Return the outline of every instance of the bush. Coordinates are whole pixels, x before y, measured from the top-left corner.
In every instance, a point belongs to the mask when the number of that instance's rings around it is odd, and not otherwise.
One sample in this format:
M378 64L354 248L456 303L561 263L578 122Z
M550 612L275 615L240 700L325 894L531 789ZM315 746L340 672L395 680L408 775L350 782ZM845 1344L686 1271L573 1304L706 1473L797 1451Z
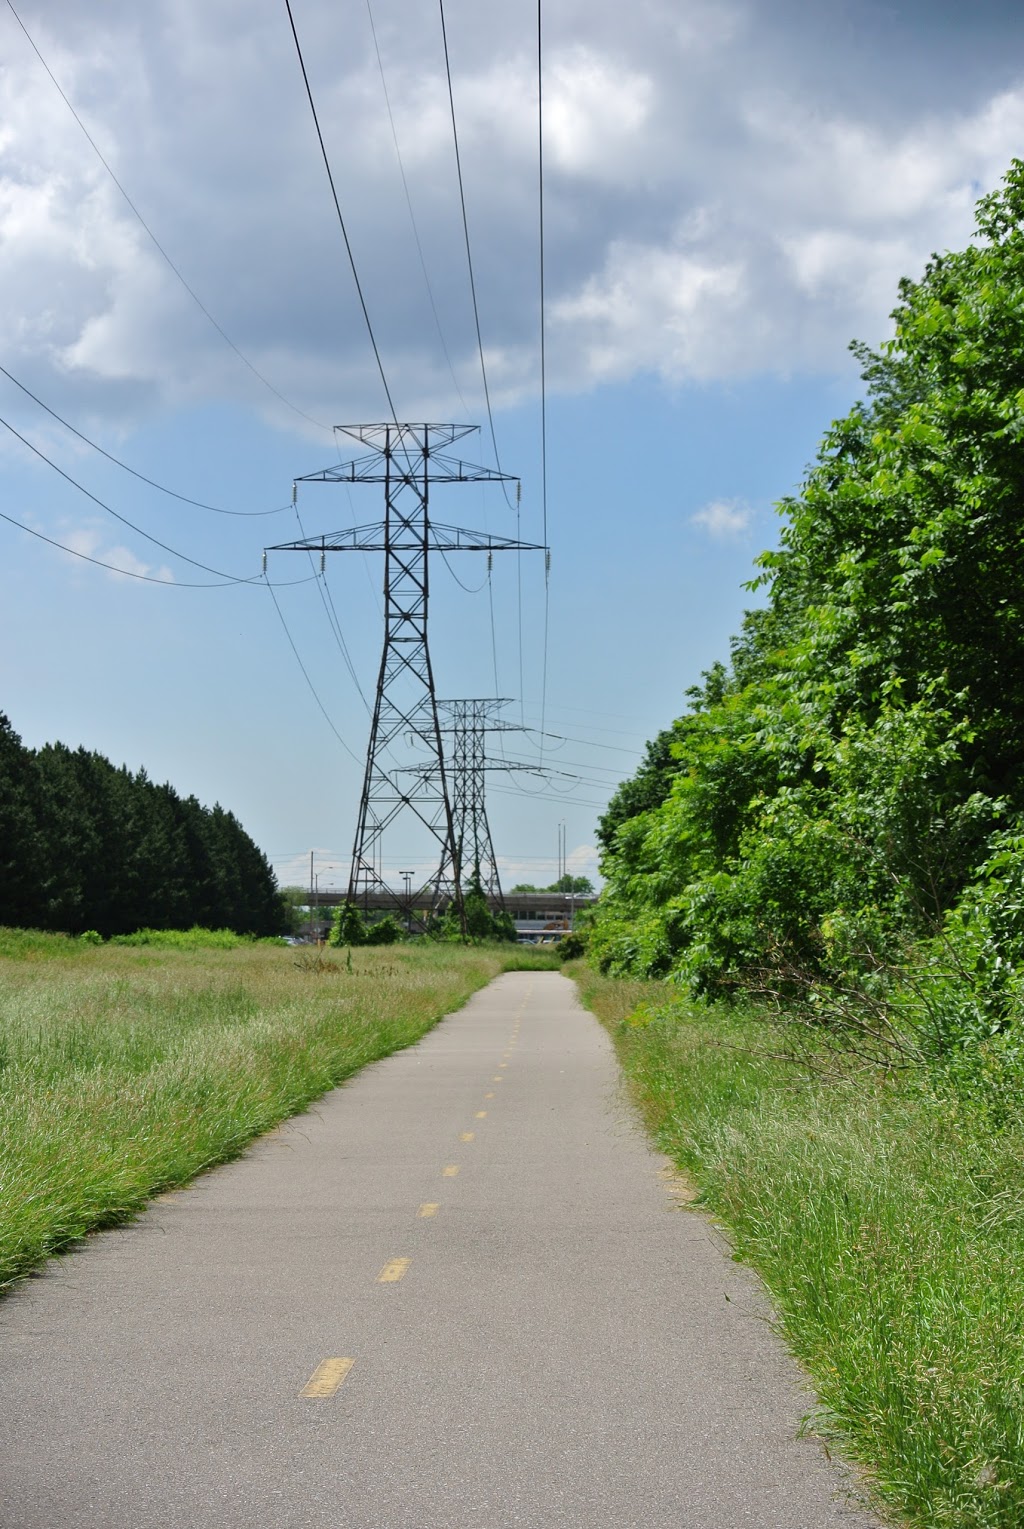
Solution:
M368 943L366 922L357 906L348 901L336 907L333 916L329 943L334 947L349 946L357 946Z
M223 928L215 930L195 926L187 930L165 930L146 928L124 935L113 936L109 943L116 946L140 947L147 946L186 950L213 949L234 949L254 944L253 939ZM270 937L269 944L282 944L281 938Z
M562 939L557 948L557 954L561 962L580 958L586 954L587 948L587 941L583 933L571 932Z
M364 943L373 946L382 946L394 944L404 938L405 931L400 923L394 916L389 914L378 921L365 925Z

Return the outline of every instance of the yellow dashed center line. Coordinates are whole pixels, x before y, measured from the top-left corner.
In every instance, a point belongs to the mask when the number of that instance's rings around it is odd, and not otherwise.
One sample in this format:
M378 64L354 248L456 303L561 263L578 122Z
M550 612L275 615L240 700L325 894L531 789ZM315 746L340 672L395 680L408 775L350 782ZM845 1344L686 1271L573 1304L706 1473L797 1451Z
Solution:
M476 1112L475 1119L486 1119L487 1112L483 1110Z
M442 1171L442 1176L449 1178L455 1177L459 1171L459 1165L449 1164Z
M406 1273L412 1260L408 1258L396 1258L388 1261L383 1267L378 1277L378 1283L391 1283L400 1281Z
M489 1100L494 1098L495 1096L493 1092L489 1092L485 1094L485 1099Z
M475 1133L470 1131L461 1133L459 1139L463 1142L472 1142L474 1139Z
M298 1395L307 1398L326 1398L334 1395L341 1386L354 1364L354 1358L326 1358L317 1368Z
M503 1081L502 1077L500 1075L496 1075L492 1078L492 1082L499 1083Z
M438 1203L428 1203L420 1204L417 1214L419 1218L430 1218L436 1215L440 1207Z

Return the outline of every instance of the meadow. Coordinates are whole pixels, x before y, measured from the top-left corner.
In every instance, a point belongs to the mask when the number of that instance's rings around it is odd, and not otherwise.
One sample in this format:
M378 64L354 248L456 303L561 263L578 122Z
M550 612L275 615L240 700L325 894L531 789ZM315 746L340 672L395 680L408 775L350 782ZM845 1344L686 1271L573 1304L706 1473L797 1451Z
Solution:
M922 1081L861 1067L836 1075L834 1053L823 1053L818 1073L786 1058L786 1035L756 1011L692 1003L659 982L612 980L576 963L568 971L615 1041L631 1090L657 1142L688 1177L702 1205L729 1234L736 1256L759 1270L771 1295L780 1329L811 1377L821 1403L806 1425L859 1461L881 1508L922 1529L1018 1529L1024 1521L1024 1292L1024 1121L1019 1114L1000 1121L951 1092L941 1096Z
M406 945L325 953L233 939L186 937L120 945L0 929L0 1291L91 1231L129 1220L155 1195L241 1153L250 1142L369 1063L416 1041L434 1024L503 970L552 966L552 957L511 946Z

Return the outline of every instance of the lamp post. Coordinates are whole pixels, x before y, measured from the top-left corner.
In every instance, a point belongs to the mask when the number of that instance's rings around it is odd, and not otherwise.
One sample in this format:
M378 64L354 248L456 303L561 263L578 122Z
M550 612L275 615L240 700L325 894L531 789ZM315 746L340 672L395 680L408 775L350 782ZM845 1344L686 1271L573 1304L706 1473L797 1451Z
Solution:
M309 936L311 943L320 943L319 926L319 872L315 871L314 866L315 851L311 851L310 858L310 907ZM328 863L322 870L327 871L336 868L336 863Z
M404 870L400 872L405 884L405 899L407 907L407 933L411 933L412 917L411 907L409 906L411 894L411 884L414 873L412 870Z

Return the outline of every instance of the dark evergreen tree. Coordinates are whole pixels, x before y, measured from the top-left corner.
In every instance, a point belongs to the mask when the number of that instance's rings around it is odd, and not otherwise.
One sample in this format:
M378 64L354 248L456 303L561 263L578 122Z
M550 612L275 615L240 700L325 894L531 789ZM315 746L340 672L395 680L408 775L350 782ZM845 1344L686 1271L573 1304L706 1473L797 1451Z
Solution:
M137 775L94 752L52 743L34 753L25 749L6 717L0 714L0 923L79 933L92 928L107 937L141 928L227 927L241 934L271 935L287 928L286 915L269 862L229 811L204 808L193 795L183 800L170 785L154 785L142 770Z

